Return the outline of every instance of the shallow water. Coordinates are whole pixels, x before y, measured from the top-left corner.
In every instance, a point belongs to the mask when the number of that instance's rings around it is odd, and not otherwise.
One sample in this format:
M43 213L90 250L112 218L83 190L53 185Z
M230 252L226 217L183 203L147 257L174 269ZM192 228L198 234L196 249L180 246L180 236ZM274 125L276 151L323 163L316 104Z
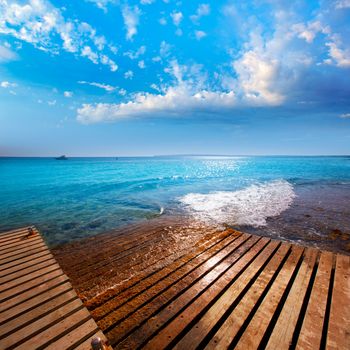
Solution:
M214 225L226 224L251 232L296 240L303 239L318 243L317 237L330 235L336 229L346 234L350 233L350 157L166 157L130 158L73 158L63 161L47 158L0 158L0 230L10 229L24 225L35 224L45 235L49 244L53 245L93 235L133 222L140 222L162 215L188 215Z

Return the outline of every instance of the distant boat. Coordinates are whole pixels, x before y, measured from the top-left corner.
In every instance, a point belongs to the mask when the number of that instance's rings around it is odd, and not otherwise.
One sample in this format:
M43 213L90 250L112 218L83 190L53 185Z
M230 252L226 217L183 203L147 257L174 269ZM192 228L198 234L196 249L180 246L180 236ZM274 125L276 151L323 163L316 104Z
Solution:
M57 160L67 160L68 158L64 155L63 155L59 157L54 158Z

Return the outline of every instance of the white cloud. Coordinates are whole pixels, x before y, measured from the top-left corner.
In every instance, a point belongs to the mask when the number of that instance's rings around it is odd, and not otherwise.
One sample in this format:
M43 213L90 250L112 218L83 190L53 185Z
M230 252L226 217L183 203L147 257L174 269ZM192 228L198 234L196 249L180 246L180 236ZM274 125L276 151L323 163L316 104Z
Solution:
M175 26L179 26L181 22L183 19L183 14L181 12L177 12L173 11L175 12L171 13L171 17Z
M220 89L211 89L207 83L207 76L200 65L188 66L180 66L176 60L172 60L165 71L173 77L173 82L159 87L153 84L151 87L157 91L157 93L140 92L135 94L128 101L120 103L106 103L84 104L77 110L77 120L82 123L94 123L110 121L117 121L123 119L155 116L162 117L166 116L179 117L200 113L213 114L240 106L251 105L261 106L270 105L277 105L283 102L284 96L274 87L278 76L278 62L268 60L252 50L248 50L242 54L241 58L233 63L239 76L235 81L235 87L224 90Z
M314 21L305 24L303 23L298 23L292 26L292 32L296 34L299 38L303 39L308 43L312 43L318 33L329 34L331 29L327 26L323 26L320 21Z
M350 119L350 113L343 113L345 114L341 114L340 117L341 118Z
M102 63L109 66L111 71L114 72L118 70L118 65L111 59L107 56L105 55L100 55L100 57L101 63Z
M104 36L97 35L96 30L87 23L76 20L65 19L60 9L55 7L47 0L30 0L24 4L14 1L0 0L0 33L12 36L20 40L28 42L38 49L54 54L58 54L62 50L85 57L97 64L108 64L112 69L111 63L105 63L102 52L105 48L107 41Z
M145 69L146 68L144 60L142 60L138 62L138 65L140 69Z
M159 23L164 26L165 25L167 24L167 20L163 17L159 19Z
M142 5L148 5L154 3L155 0L142 0L140 1Z
M2 81L1 83L0 81L0 87L5 88L9 88L18 86L17 85L17 84L6 81Z
M88 2L94 3L97 7L101 9L105 12L107 12L107 5L110 3L114 3L117 1L115 0L85 0Z
M221 110L225 107L234 106L235 100L234 92L212 92L204 90L191 95L185 88L179 86L175 88L170 88L163 94L140 93L135 95L134 99L126 103L114 104L101 103L93 104L85 104L77 110L77 120L82 123L93 123L111 121L115 121L126 118L162 115L175 116L181 116L191 111L201 111L206 113L216 110Z
M139 19L141 12L137 6L131 7L127 5L126 5L122 7L122 14L127 33L126 35L126 39L128 40L132 40L135 35L137 34L137 27L139 23Z
M133 71L129 70L124 73L124 78L127 79L132 79L134 75Z
M134 51L128 51L123 53L123 55L128 57L133 60L136 59L145 54L146 50L146 46L142 45L144 46L140 46L138 50Z
M198 23L201 17L206 16L210 14L210 8L209 4L200 4L197 9L195 15L190 16L190 18L194 23Z
M92 50L90 46L86 46L82 49L81 54L81 55L86 57L90 60L95 64L98 64L98 55L94 52Z
M350 0L337 0L335 4L335 8L338 9L350 8Z
M326 45L329 49L329 55L330 59L325 61L325 63L331 64L335 64L336 66L344 68L349 67L350 67L350 50L343 49L339 46L341 45L340 41L335 39L334 41L327 42Z
M204 31L198 30L195 31L195 36L197 40L201 40L203 38L207 35Z
M64 96L68 98L71 98L73 96L73 92L71 91L64 91Z
M242 90L244 99L254 104L260 105L261 104L278 105L282 103L285 97L276 89L275 85L278 75L279 67L279 63L277 59L270 59L253 50L246 51L241 58L233 63L233 66L238 75L238 81Z
M132 118L147 116L180 116L187 115L191 112L213 113L222 109L232 107L236 105L236 98L233 91L224 92L220 91L210 91L205 89L201 81L201 75L198 70L198 66L192 67L180 66L176 61L172 61L170 67L166 70L175 78L176 84L172 86L157 88L160 93L154 94L144 92L135 94L130 101L123 103L107 104L109 103L83 104L77 111L77 120L83 123L94 123L108 121L116 121L121 119ZM197 76L195 81L185 79L185 74L192 74L194 79Z
M51 100L53 101L49 101L47 102L49 106L53 106L57 104L55 103L58 101L54 100Z
M167 41L162 41L160 45L160 56L163 57L163 58L168 56L170 52L171 48L171 45L166 42Z
M103 89L108 92L112 92L116 90L117 88L117 87L102 83L92 82L82 81L78 81L78 84L81 84L93 86L98 88Z
M0 63L5 62L16 60L18 59L18 55L8 47L1 45L0 46Z

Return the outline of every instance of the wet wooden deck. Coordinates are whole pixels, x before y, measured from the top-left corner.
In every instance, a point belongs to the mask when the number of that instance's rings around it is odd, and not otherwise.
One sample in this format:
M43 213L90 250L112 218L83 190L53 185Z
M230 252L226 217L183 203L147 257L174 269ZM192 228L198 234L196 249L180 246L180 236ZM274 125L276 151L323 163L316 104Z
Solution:
M0 234L0 349L22 349L26 350L37 349L73 349L86 350L91 349L91 339L97 336L106 339L73 289L68 277L62 271L37 230L27 227Z
M161 267L148 269L86 302L88 309L115 349L225 349L350 349L350 257L242 233L226 230L213 235L210 239L196 243L186 252Z
M0 349L90 349L91 338L96 336L107 337L114 349L288 349L350 349L350 257L229 230L213 232L187 246L162 260L161 256L157 257L161 264L149 264L129 278L98 295L87 299L84 306L71 286L76 282L74 277L71 284L36 230L31 234L27 228L0 234ZM99 264L95 273L103 280L109 269L108 265L117 262L120 270L150 258L147 242L139 239L143 236L138 235L129 240L125 237L108 238L108 249L116 249L113 257L101 255L104 271ZM65 265L65 271L70 276L80 275L76 257L69 262L72 267L70 275L69 264ZM86 264L80 264L81 272L86 270ZM159 233L159 245L165 233ZM125 256L124 246L128 246L128 255ZM92 274L86 273L90 282ZM90 268L94 269L96 259Z

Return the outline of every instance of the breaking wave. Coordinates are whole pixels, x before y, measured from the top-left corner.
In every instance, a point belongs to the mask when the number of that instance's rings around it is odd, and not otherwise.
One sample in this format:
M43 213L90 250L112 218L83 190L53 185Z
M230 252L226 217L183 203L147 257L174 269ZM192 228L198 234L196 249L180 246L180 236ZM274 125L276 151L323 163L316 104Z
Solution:
M180 198L180 201L191 214L198 219L211 223L235 225L241 226L246 225L256 227L265 226L267 218L278 216L291 205L296 195L291 184L284 180L277 180L271 182L253 185L243 189L235 191L225 191L213 192L208 194L190 193Z

